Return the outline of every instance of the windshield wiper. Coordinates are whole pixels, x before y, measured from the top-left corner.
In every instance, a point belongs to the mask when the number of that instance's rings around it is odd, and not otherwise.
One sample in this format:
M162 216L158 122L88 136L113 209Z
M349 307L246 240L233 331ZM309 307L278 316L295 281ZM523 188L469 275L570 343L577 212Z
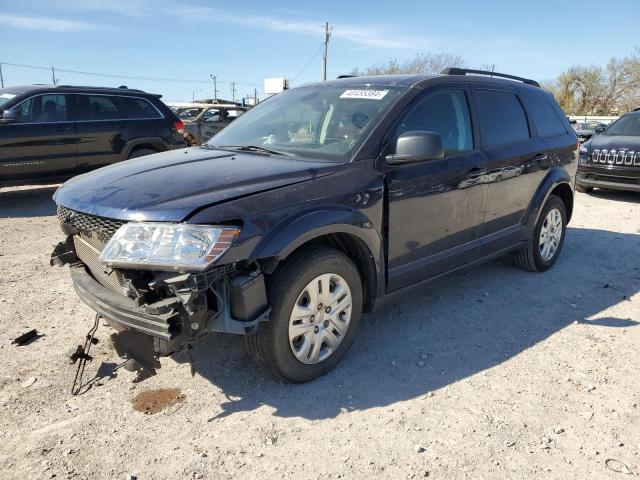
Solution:
M279 155L292 156L292 154L290 153L276 150L267 148L262 146L252 145L222 145L217 148L226 148L233 149L241 151L260 152L265 153L270 155L273 154Z

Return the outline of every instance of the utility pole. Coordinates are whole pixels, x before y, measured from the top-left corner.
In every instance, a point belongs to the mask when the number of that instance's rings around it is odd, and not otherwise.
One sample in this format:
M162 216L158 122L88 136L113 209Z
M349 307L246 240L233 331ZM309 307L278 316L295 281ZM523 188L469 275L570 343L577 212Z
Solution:
M55 70L53 66L51 67L52 75L52 79L53 85L56 85L57 81L56 80L55 74Z
M254 88L254 105L257 105L258 101L257 100L258 96L257 98L257 88Z
M235 102L235 82L231 82L232 98L232 102Z
M4 82L2 70L2 63L0 63L0 88L4 88Z
M323 45L324 43L323 56L322 81L325 81L327 76L327 60L328 44L332 28L330 28L327 21L324 26L324 38Z
M214 84L214 98L217 104L217 98L218 100L217 93L218 95L217 84L217 79L216 75L212 75L211 73L210 78L213 80Z

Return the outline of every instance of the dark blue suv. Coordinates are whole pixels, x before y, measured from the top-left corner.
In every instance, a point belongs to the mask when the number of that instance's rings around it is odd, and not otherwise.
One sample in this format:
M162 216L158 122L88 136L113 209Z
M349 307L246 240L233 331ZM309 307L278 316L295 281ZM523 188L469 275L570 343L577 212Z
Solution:
M446 274L509 253L517 265L532 271L546 271L557 261L573 207L573 187L578 158L576 136L556 102L532 80L495 73L450 69L437 76L381 76L345 78L286 90L251 109L201 147L159 154L101 169L68 181L54 194L63 231L68 237L52 253L52 264L70 264L73 284L80 297L119 331L128 356L142 359L144 351L163 356L184 348L210 331L245 335L249 352L264 369L286 382L306 382L326 373L342 358L358 333L362 312L369 312L391 296Z

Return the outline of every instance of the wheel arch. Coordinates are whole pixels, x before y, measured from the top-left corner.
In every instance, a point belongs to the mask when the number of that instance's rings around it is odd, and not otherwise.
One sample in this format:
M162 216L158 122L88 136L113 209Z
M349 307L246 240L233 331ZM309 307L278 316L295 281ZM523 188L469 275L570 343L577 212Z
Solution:
M138 139L128 142L123 150L123 154L122 158L127 159L133 151L140 149L148 149L153 150L156 152L162 152L168 150L168 146L165 142L158 138L152 138L142 138Z
M571 217L573 210L573 189L571 185L571 178L564 168L554 168L546 176L539 186L525 214L524 224L527 225L528 230L532 232L538 220L541 212L550 195L554 194L560 197L565 205L567 212L567 223Z
M365 216L359 212L343 209L309 213L295 220L264 239L258 247L254 258L261 262L267 272L273 272L279 264L295 253L316 245L324 245L342 252L354 262L362 278L364 289L364 311L370 311L384 288L384 265L382 261L381 236Z

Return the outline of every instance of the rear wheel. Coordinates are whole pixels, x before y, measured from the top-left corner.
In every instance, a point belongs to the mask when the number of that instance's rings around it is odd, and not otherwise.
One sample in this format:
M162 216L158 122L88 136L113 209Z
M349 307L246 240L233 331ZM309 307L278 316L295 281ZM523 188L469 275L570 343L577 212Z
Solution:
M539 272L548 270L556 261L563 246L567 221L565 205L559 197L555 195L551 195L541 212L540 216L536 225L531 245L515 253L514 258L516 265L524 269L531 271Z
M581 186L583 185L576 184L575 188L577 192L582 193L591 193L594 189L593 187Z
M296 383L310 381L328 372L342 359L353 341L360 321L363 297L362 282L357 268L349 258L340 252L327 247L315 247L292 257L273 274L269 286L271 309L270 320L260 324L257 331L246 338L247 350L261 368L282 381Z
M140 148L135 150L130 153L127 159L139 158L140 157L157 153L156 151L151 149L145 148Z

